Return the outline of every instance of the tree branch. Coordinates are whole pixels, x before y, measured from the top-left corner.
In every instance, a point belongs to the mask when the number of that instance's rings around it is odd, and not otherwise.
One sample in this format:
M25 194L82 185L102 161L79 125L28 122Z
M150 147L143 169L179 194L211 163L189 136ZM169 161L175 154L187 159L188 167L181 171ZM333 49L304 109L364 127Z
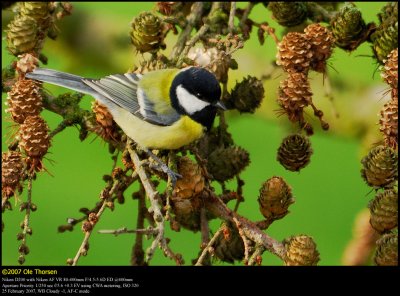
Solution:
M220 228L214 235L207 245L203 250L195 265L196 266L202 266L202 262L205 260L206 256L210 251L212 247L222 232L223 230L223 228Z
M151 245L146 251L146 262L149 263L153 256L156 249L158 245L163 250L165 255L174 260L179 266L182 262L182 258L178 255L173 253L168 246L166 239L164 236L165 226L165 220L161 211L161 207L159 203L159 195L158 191L156 191L145 170L141 164L141 162L136 152L132 149L131 144L133 144L132 140L129 138L126 145L129 152L131 159L134 163L135 171L137 172L143 186L150 201L151 205L148 211L153 214L154 220L157 226L156 228L158 232L157 236L153 241Z
M87 252L87 248L89 240L90 237L93 231L95 225L93 225L93 226L90 230L85 232L85 235L83 240L79 248L77 253L70 263L70 265L75 266L76 266L77 263L81 255L85 254ZM106 197L102 202L102 204L99 210L96 214L96 218L99 219L102 214L107 206L108 199ZM109 192L109 196L112 196L118 187L119 183L120 182L116 180L113 185Z
M172 60L177 62L178 58L185 47L186 43L189 38L191 33L194 26L200 19L202 15L203 11L204 3L202 2L195 2L192 7L192 11L191 12L187 17L187 24L185 28L180 35L176 44L171 53L170 58Z
M123 227L118 229L112 230L98 230L98 233L101 234L112 234L116 236L120 235L121 234L130 234L135 233L139 235L153 235L158 233L158 230L154 229L151 227L147 229L137 229L129 230L125 227Z
M256 244L264 246L267 250L278 257L283 260L285 255L285 249L284 244L280 242L271 237L259 229L256 224L241 216L227 207L212 191L208 191L205 200L205 205L208 211L209 211L214 215L224 220L233 222L236 224L235 220L239 222L244 235L249 239L256 243Z
M305 2L308 10L313 17L312 20L315 22L324 22L329 23L336 13L337 12L330 12L326 10L321 6L318 4L314 2Z
M143 241L143 233L138 232L135 238L135 243L132 249L131 258L131 265L136 266L141 266L145 264L144 258ZM144 228L144 225L145 213L147 213L147 210L145 202L145 197L144 190L143 186L140 186L140 190L138 196L138 207L137 205L138 211L137 222L136 226L139 230L140 229Z
M234 2L231 2L231 6L229 18L228 23L229 33L233 34L234 32L234 18L236 14L236 2L232 1Z

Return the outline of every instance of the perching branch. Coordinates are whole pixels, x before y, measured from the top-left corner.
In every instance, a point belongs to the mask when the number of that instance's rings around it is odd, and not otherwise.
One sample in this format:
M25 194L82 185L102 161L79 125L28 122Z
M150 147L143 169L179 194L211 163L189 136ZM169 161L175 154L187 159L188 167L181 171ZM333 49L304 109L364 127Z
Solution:
M152 258L158 245L163 250L165 255L174 260L179 266L183 260L179 256L173 253L170 249L164 236L165 226L165 222L164 217L161 211L161 207L159 203L159 194L154 187L145 170L136 152L132 148L131 146L133 143L131 139L128 139L127 144L127 148L129 152L131 158L134 164L135 170L137 172L143 186L150 201L151 205L148 211L153 214L154 220L157 226L156 228L158 233L151 245L146 251L146 262L148 263Z

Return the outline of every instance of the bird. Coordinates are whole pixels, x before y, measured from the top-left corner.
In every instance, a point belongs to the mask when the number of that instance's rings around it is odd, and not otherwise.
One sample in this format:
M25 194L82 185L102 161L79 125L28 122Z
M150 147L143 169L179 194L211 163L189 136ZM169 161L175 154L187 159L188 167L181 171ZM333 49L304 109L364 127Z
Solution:
M90 95L101 104L107 107L117 125L141 148L160 165L162 171L168 174L174 184L181 176L173 171L149 150L152 149L173 150L189 144L202 137L205 132L211 130L218 109L227 110L221 99L221 90L220 85L214 74L201 67L190 66L182 69L166 69L156 70L143 74L128 73L111 75L98 79L86 78L76 75L50 69L36 67L32 72L26 73L26 78L56 85Z

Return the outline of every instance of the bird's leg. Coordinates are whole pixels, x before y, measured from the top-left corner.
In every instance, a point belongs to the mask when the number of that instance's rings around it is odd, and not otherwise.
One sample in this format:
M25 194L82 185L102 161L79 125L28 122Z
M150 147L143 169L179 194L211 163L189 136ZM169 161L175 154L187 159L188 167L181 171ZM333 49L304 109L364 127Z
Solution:
M169 176L172 183L174 189L177 179L182 177L183 176L173 171L159 158L148 149L144 149L144 150L153 160L157 162L158 166L156 168Z

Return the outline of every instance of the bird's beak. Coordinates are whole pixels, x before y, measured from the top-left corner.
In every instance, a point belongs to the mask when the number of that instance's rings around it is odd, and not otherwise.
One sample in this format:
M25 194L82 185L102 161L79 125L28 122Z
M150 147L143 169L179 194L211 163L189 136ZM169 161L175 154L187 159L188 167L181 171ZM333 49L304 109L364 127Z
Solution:
M219 108L225 111L227 110L226 106L220 101L217 101L214 105L214 106Z

